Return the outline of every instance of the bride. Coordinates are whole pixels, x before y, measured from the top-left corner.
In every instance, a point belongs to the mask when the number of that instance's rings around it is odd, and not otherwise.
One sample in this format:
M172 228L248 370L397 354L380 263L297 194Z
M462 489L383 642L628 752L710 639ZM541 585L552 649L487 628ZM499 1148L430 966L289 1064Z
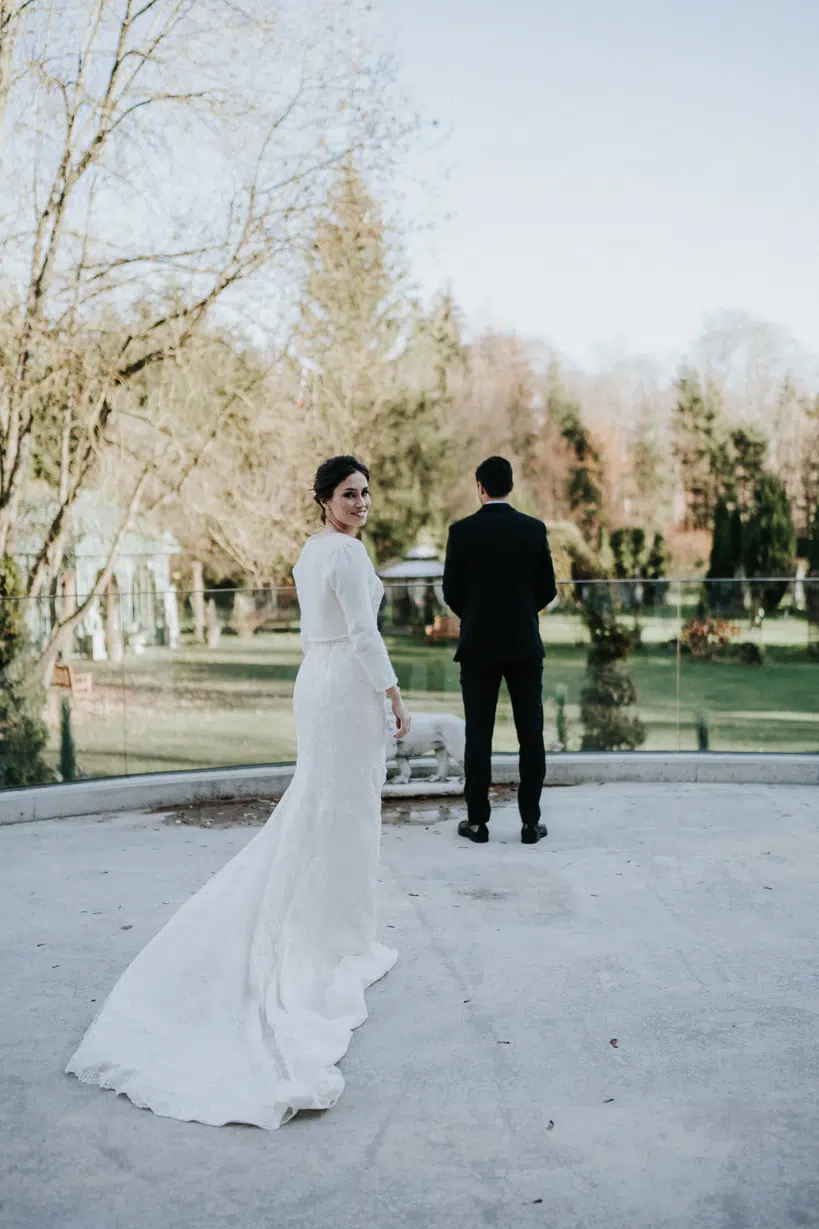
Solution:
M352 456L339 456L320 465L313 485L324 528L306 542L294 571L300 606L304 657L293 692L299 756L291 786L260 833L180 909L129 966L111 992L66 1068L81 1080L126 1094L135 1104L163 1116L215 1125L239 1122L274 1130L304 1109L324 1109L336 1104L345 1083L337 1064L348 1049L352 1031L367 1018L364 990L390 970L398 954L376 942L375 896L380 834L381 789L385 779L386 693L392 708L397 738L408 734L410 722L375 618L384 590L357 535L366 521L370 503L367 468Z

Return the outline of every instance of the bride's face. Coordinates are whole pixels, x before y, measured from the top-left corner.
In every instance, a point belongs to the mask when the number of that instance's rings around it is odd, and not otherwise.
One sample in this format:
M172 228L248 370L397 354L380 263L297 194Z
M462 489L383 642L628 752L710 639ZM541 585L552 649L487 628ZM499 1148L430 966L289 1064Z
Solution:
M327 506L328 514L337 526L351 533L365 526L371 502L368 481L362 473L356 471L337 486Z

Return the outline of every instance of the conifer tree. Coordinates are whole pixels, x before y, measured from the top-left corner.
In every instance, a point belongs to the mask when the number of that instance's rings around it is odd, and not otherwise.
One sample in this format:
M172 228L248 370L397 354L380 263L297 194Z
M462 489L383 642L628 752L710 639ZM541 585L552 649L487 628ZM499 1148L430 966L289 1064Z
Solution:
M346 162L341 169L317 224L307 264L295 341L296 348L305 368L309 399L305 409L312 412L317 438L327 453L365 453L372 442L376 414L393 393L394 351L399 338L399 317L395 275L389 264L384 223L380 210L353 162Z
M308 373L305 411L311 418L317 454L353 453L366 462L371 470L374 504L364 540L379 562L401 554L434 519L430 514L446 461L446 443L442 429L450 388L450 369L463 357L460 324L452 297L444 294L428 313L408 297L380 210L354 163L344 165L317 227L306 278L297 337L298 350Z
M735 507L731 513L730 524L730 532L731 570L729 574L737 576L743 566L743 526L741 513L739 507Z
M674 453L680 465L683 487L686 497L686 524L689 529L706 529L710 527L716 498L718 445L718 407L715 395L708 389L703 390L699 377L694 371L683 370L677 384L677 399L674 411Z
M667 555L663 533L656 531L653 541L645 566L644 578L652 582L646 586L645 597L645 605L650 608L660 608L664 603L668 585L661 583L667 575Z
M765 473L756 485L752 509L743 530L743 560L746 574L750 581L756 577L761 578L760 583L751 585L755 608L761 607L767 614L775 610L787 590L787 579L793 576L796 551L796 537L789 499L782 482L773 475ZM766 583L765 578L783 577L782 581L772 580Z
M602 525L603 495L600 456L589 431L584 424L579 404L567 394L562 384L558 367L553 363L549 373L547 392L547 412L558 426L562 436L570 448L572 457L569 468L568 487L568 499L569 509L588 542L596 545Z
M732 513L724 497L720 496L715 507L711 549L708 569L706 576L705 596L708 607L713 611L724 612L730 607L735 571L735 561L732 543Z
M66 695L62 700L60 716L60 745L59 768L60 777L64 781L73 781L79 776L79 771L76 756L76 747L73 733L71 707L69 699Z

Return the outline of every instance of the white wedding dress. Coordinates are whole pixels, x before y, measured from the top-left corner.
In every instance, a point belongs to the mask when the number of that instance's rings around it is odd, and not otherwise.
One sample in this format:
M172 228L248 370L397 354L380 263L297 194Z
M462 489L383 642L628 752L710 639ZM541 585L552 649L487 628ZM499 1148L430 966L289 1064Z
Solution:
M375 621L383 590L361 542L339 533L309 538L295 569L305 654L294 689L299 758L292 784L260 833L180 909L129 966L111 992L66 1068L81 1080L126 1094L135 1104L162 1116L214 1125L239 1122L274 1130L302 1109L325 1109L336 1103L345 1083L337 1064L348 1049L352 1031L367 1018L363 991L391 968L398 954L376 942L375 899L387 728L384 691L397 681Z

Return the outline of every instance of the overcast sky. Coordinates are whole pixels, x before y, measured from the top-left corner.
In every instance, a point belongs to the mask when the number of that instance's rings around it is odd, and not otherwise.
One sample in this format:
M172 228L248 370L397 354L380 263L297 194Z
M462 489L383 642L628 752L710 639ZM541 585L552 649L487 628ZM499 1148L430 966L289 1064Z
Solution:
M664 359L681 350L697 335L707 314L736 308L787 327L809 350L819 349L819 0L468 0L382 0L384 40L402 59L404 83L414 102L450 135L441 149L419 156L409 169L437 182L442 167L451 169L433 202L436 232L410 241L414 273L427 291L449 282L475 328L490 324L547 339L581 359L614 342Z

